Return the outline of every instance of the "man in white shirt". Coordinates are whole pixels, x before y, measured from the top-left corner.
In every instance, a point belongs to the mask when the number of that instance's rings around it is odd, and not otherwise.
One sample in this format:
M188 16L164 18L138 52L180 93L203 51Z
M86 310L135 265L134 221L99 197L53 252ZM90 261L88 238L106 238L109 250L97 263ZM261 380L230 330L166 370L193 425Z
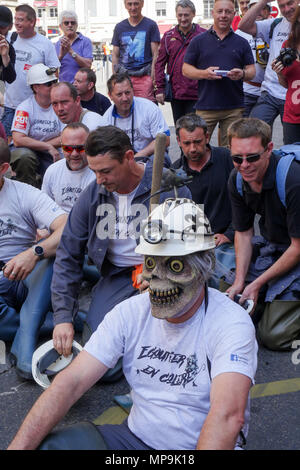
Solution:
M11 163L12 168L16 175L15 179L39 187L44 174L48 166L61 158L59 150L61 144L61 140L60 136L64 125L57 117L52 107L50 96L51 87L57 82L56 69L49 68L43 63L32 66L27 75L27 84L32 88L33 94L19 105L16 110L12 128L13 145L17 149L12 152Z
M26 85L26 76L29 69L35 64L42 63L50 67L60 68L60 63L57 57L54 45L49 39L35 31L36 21L36 12L32 7L26 4L22 4L17 6L15 10L15 24L16 32L12 34L10 40L13 44L16 54L16 61L15 65L16 75L16 80L10 84L6 84L5 95L5 111L3 115L2 120L7 135L11 136L11 126L15 111L18 105L32 94L31 88Z
M85 143L89 133L89 129L82 123L71 123L66 126L63 131L61 137L61 146L65 158L60 160L49 167L45 173L41 189L64 210L69 213L81 193L95 178L94 172L88 167L88 163L85 151Z
M54 85L51 90L51 103L56 114L63 124L68 124L74 122L80 122L86 125L89 129L91 131L95 129L99 126L105 125L103 117L97 113L82 108L81 104L81 100L75 87L70 82L61 82Z
M107 83L109 97L115 103L105 113L103 117L106 125L114 125L124 130L129 137L135 153L135 159L139 159L145 161L154 154L155 144L155 138L158 133L165 133L167 137L166 147L170 146L170 131L159 107L149 100L145 98L135 97L131 80L127 73L119 73L111 76Z
M23 378L31 378L31 363L32 355L36 346L40 328L51 306L50 288L53 260L67 217L64 211L45 194L30 185L4 178L9 167L10 151L5 141L0 141L0 258L2 266L0 278L0 339L4 341L13 341L11 352L15 358L18 372ZM36 244L36 229L45 227L51 232L50 237Z
M144 254L143 278L149 283L149 292L129 298L109 312L85 347L68 368L58 375L27 416L9 449L34 449L63 417L73 404L122 356L124 373L131 388L133 404L127 421L119 425L104 425L96 429L92 425L88 428L93 437L94 449L125 450L231 450L240 448L248 429L250 413L249 391L254 379L257 362L257 345L255 339L255 330L248 314L239 306L215 289L207 289L207 282L214 270L214 241L209 222L200 207L186 199L169 199L151 213L135 252ZM89 449L91 445L83 429L88 426L79 424L48 436L39 449L74 449L74 437L78 439L78 448ZM164 233L159 241L158 225L164 228ZM152 234L157 241L153 245Z
M298 5L298 0L278 0L278 7L283 18L269 19L261 21L257 21L257 17L268 2L268 0L261 0L250 8L239 24L239 29L244 32L250 34L256 38L260 38L270 45L268 62L261 88L261 95L251 112L250 117L254 117L263 120L272 126L274 121L278 115L283 116L284 106L286 93L286 89L279 84L277 75L272 69L271 65L273 61L279 55L283 42L288 39L290 31L292 19Z

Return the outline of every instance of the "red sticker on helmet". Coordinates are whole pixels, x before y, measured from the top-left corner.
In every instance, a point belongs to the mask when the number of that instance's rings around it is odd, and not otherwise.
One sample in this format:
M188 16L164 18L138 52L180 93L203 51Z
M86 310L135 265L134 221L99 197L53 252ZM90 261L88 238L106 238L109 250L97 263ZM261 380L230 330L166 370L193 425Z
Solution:
M25 111L18 110L16 114L14 125L14 128L17 129L22 130L26 130L29 119L29 113Z

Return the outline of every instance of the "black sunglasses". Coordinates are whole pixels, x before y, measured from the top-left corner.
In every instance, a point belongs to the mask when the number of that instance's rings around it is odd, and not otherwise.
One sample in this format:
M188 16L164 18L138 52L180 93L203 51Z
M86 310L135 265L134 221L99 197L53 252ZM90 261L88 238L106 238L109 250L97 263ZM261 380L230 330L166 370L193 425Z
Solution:
M261 156L267 149L267 147L265 147L263 151L260 153L246 155L246 157L244 157L240 155L231 155L233 162L234 162L239 165L243 163L244 159L245 160L249 163L253 163L259 160Z
M59 81L58 80L54 80L49 82L48 82L44 84L45 86L50 87L54 84L55 84Z
M72 26L77 24L76 21L63 21L63 24L66 26L70 24L71 26L72 24Z

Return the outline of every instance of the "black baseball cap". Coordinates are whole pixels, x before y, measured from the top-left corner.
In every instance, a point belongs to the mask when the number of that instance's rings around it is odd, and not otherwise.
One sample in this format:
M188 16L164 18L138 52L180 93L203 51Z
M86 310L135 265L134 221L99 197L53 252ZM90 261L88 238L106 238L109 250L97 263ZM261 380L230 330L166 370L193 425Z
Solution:
M13 22L13 16L11 10L5 6L0 6L0 27L5 27L11 25Z

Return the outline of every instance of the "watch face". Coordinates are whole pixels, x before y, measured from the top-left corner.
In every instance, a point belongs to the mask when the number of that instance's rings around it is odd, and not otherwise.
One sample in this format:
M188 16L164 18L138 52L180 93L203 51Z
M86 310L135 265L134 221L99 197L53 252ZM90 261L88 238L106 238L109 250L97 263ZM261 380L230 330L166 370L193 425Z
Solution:
M44 251L42 247L40 246L36 246L35 248L35 252L38 256L42 256L44 253Z

